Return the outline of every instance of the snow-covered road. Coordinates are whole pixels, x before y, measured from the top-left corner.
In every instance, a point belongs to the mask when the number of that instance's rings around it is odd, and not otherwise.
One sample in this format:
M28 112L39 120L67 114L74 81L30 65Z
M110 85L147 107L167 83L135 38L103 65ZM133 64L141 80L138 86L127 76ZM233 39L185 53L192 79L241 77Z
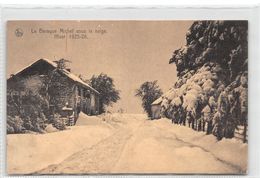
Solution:
M245 171L238 162L224 158L226 153L216 152L209 147L208 148L201 144L204 133L198 133L186 127L172 125L169 120L163 119L152 121L147 119L145 115L141 116L130 115L131 118L122 118L125 122L121 125L120 129L112 135L90 148L87 148L80 151L69 157L60 164L51 166L48 168L43 170L43 173L129 173L239 173ZM203 143L206 144L214 144L217 148L217 143L214 137L206 136L214 140L213 142ZM236 150L230 150L230 153ZM117 118L120 122L120 118Z
M145 115L123 114L115 114L108 117L103 118L102 123L94 125L100 130L100 126L109 125L111 131L106 136L90 145L83 145L89 140L82 140L82 147L60 162L56 162L41 170L33 171L42 174L52 174L67 173L72 174L83 173L187 173L216 173L229 174L233 173L237 174L246 172L247 160L247 145L233 139L224 139L218 143L212 134L207 136L201 132L196 132L189 128L182 126L172 125L170 121L165 118L151 121ZM86 134L89 132L86 130Z

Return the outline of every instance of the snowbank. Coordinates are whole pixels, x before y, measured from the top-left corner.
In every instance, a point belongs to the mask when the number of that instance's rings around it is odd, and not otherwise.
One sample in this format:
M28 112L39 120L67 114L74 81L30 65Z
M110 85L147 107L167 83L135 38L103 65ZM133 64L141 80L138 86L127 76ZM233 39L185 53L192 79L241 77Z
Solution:
M157 122L161 122L156 124L156 126L160 126L164 128L171 127L172 132L176 135L177 138L187 143L191 143L193 145L189 145L193 148L200 148L211 153L215 158L225 163L233 166L241 171L241 173L246 173L247 169L248 159L248 144L244 143L241 142L241 141L234 138L230 139L225 139L224 137L221 141L217 141L216 137L212 135L205 135L205 132L195 132L193 129L183 126L171 124L169 120L165 118L155 121ZM180 154L184 154L185 153L180 150Z
M48 133L60 131L54 127L53 126L52 124L48 124L46 128L45 129L46 132Z
M105 114L97 116L89 116L83 113L80 113L76 126L69 127L67 130L43 134L13 134L7 135L7 170L9 174L27 174L35 172L47 167L47 166L60 163L65 159L75 153L76 153L85 148L89 148L116 132L118 128L122 126L130 128L137 128L137 120L142 120L146 119L146 114L123 114L119 113L109 114ZM49 125L48 130L53 130Z
M99 116L87 116L89 115L82 113L84 112L80 112L79 117L76 123L76 126L91 125L96 125L101 123L102 122L102 118Z
M109 127L102 125L97 126L93 125L86 125L84 126L75 126L71 127L67 130L45 134L17 134L7 135L7 170L9 174L22 174L31 173L37 171L46 167L51 164L55 164L59 163L69 156L77 152L86 147L90 147L105 138L112 134L112 130Z

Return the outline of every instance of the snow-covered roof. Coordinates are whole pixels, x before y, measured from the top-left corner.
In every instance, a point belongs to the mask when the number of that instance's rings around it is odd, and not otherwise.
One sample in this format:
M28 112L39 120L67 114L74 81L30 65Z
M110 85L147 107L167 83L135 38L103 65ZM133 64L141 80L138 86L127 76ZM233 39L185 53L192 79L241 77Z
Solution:
M46 62L56 68L57 66L58 65L54 62L48 59L47 59L42 58L38 60L33 62L30 64L21 69L12 75L14 75L14 76L19 74L28 68L32 66L37 62L41 60Z
M83 81L77 76L74 74L66 70L63 70L63 74L64 74L68 77L74 81L79 83L86 87L91 89L97 93L99 94L99 92Z
M100 94L99 92L83 81L77 76L74 74L64 69L60 71L65 75L72 80L78 83L79 83L85 87L90 89L99 94ZM17 75L33 65L37 62L41 60L49 64L55 68L57 67L57 63L54 62L50 60L45 58L42 58L28 65L14 74L14 76Z
M162 97L161 97L157 99L150 105L156 105L161 103L162 101Z

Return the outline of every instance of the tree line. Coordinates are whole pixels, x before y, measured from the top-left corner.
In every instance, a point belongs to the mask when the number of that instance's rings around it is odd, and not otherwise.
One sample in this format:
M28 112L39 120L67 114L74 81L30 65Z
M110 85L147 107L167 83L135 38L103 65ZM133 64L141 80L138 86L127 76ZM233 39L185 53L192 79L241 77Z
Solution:
M247 21L195 21L188 30L186 34L186 44L182 47L174 51L169 61L170 64L175 64L177 68L177 75L178 79L170 91L162 95L161 110L161 115L172 119L173 123L184 124L186 123L195 130L205 130L207 134L214 134L219 140L223 138L232 138L236 129L241 125L244 127L244 142L246 142L246 134L248 118L247 116L248 112L248 45L247 35L248 31L248 25ZM143 99L145 99L144 95L137 94ZM140 89L147 88L141 86Z

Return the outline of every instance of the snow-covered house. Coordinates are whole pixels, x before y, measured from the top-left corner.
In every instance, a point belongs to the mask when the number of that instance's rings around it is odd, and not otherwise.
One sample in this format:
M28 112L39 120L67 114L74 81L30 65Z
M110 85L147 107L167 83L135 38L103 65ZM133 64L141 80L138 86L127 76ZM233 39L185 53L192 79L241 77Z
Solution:
M157 119L161 118L161 104L163 99L162 98L161 96L160 98L156 99L151 105L151 110L152 114L151 118L153 119Z
M58 64L54 62L47 59L40 59L25 67L11 76L7 81L7 95L23 95L26 91L26 86L30 86L31 89L37 88L39 85L41 89L36 92L45 92L44 96L45 95L49 101L50 108L50 112L55 113L62 112L62 108L67 105L73 109L75 117L77 118L80 111L81 111L89 115L95 115L99 114L99 101L100 93L96 90L90 86L77 76L70 72L70 69L58 68ZM24 87L19 84L24 83L21 85L27 85Z

